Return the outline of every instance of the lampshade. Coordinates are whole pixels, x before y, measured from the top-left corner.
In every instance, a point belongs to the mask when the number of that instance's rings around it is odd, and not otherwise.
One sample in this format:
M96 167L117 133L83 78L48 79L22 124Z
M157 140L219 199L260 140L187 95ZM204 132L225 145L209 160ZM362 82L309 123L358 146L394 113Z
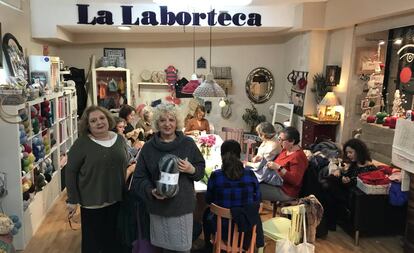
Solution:
M326 94L320 103L320 105L329 106L335 106L340 105L339 101L334 92L327 92Z
M207 75L206 80L201 83L196 89L193 94L194 97L225 97L226 95L224 90L214 81L213 76L211 73Z

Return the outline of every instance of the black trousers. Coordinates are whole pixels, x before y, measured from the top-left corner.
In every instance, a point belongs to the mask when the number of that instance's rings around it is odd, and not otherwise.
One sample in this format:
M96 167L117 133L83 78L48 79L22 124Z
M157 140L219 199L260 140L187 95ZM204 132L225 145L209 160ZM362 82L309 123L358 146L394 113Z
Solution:
M322 196L321 200L324 207L324 215L327 219L328 227L333 227L337 224L337 220L343 218L344 214L344 210L348 207L349 193L349 186L343 184L340 178L331 175L323 179L322 185Z
M117 203L103 208L93 209L81 208L81 217L82 239L82 253L108 253L121 252L121 243L117 239L117 221L120 204L119 202Z

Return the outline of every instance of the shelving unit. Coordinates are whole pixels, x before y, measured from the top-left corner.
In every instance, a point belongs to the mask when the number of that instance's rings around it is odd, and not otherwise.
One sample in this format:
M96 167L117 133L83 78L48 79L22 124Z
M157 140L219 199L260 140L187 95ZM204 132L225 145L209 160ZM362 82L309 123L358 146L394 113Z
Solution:
M140 94L141 86L142 86L146 87L145 86L153 88L155 87L156 89L156 87L169 88L169 84L165 83L160 83L144 82L139 82L138 84L137 82L138 90L138 95L140 98Z
M0 145L0 171L6 173L8 193L2 201L2 208L7 215L17 215L22 222L22 227L19 232L14 238L13 244L17 250L23 250L42 222L49 209L61 193L61 178L62 158L76 139L78 134L77 119L76 92L75 88L66 88L61 92L54 93L16 106L1 106L0 130L2 134L2 145ZM51 162L53 168L49 171L50 181L43 187L29 194L23 188L27 185L22 182L34 181L35 171L41 170L46 160ZM27 166L21 151L21 142L32 149L32 153L43 145L43 155L38 155L33 162ZM37 129L35 121L42 118L40 114L30 113L34 106L39 107L43 111L46 106L51 110L46 122L45 116ZM28 119L23 123L20 116L25 111ZM24 201L23 193L30 197L30 201ZM26 137L21 141L21 131L26 132ZM39 140L42 144L36 144ZM26 173L21 172L25 169Z
M129 69L113 67L102 67L92 69L92 93L93 91L92 98L93 98L92 103L95 105L99 105L104 107L108 109L118 109L123 104L131 104L131 94L130 75L130 71ZM113 79L116 83L116 87L110 85L110 83Z

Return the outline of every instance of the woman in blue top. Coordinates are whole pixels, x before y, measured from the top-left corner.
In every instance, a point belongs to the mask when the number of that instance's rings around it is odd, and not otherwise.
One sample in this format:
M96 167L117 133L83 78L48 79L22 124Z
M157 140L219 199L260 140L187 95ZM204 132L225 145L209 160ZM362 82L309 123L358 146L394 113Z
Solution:
M221 146L222 165L221 169L214 171L211 175L208 182L206 196L206 202L209 204L213 203L219 206L226 208L241 207L255 204L261 201L261 196L259 183L253 171L249 169L245 169L240 159L241 148L239 143L234 140L226 140ZM211 234L214 233L216 220L208 208L203 217L203 225L205 241L205 246L208 251L211 247L211 243L209 241Z

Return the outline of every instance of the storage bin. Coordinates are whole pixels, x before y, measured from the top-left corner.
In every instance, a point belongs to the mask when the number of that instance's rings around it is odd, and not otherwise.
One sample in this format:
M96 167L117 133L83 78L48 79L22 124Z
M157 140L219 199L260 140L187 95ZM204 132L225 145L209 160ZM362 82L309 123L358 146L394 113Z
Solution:
M387 195L389 190L390 184L382 185L372 185L366 184L359 178L357 178L357 187L366 194L373 195Z

